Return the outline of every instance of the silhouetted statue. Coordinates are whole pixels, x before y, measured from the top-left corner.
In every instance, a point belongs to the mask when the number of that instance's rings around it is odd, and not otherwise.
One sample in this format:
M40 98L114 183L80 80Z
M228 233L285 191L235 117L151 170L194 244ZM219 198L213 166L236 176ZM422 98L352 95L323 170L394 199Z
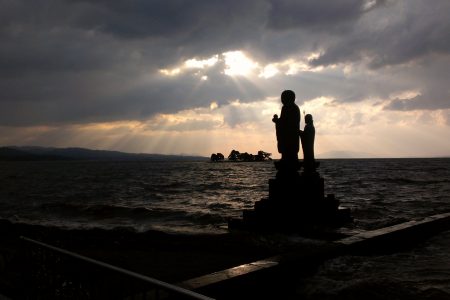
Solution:
M295 93L290 90L284 90L281 95L281 101L283 104L279 118L275 113L272 120L276 125L276 131L278 152L282 154L281 161L284 166L290 165L297 169L298 159L299 143L300 117L300 112L299 108L295 103Z
M301 139L304 158L303 162L304 168L305 173L315 172L316 166L314 155L315 128L313 122L313 118L311 114L307 114L305 117L305 126L303 131L299 131Z
M291 91L284 91L281 97L283 106L280 119L276 114L273 119L276 124L276 129L279 151L282 155L282 159L274 164L278 171L274 179L269 179L269 195L254 203L254 210L244 209L242 219L231 219L228 224L229 229L260 231L268 231L295 232L309 235L319 233L319 237L328 231L329 226L340 226L352 220L349 209L340 209L339 200L332 194L325 195L325 181L316 170L320 164L314 159L314 149L315 131L312 114L305 115L305 125L304 130L299 130L300 116L299 108L294 104L295 94ZM304 171L299 175L300 164L298 160L299 141L301 137L304 158L303 161ZM257 156L263 156L262 150Z

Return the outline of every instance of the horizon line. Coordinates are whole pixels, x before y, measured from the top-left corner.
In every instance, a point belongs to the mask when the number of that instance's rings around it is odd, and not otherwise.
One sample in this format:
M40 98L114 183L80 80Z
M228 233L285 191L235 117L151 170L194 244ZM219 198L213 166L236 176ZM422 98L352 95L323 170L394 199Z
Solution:
M128 152L124 151L107 149L89 148L74 146L64 147L44 146L22 145L24 146L10 145L5 146L0 146L0 148L31 148L64 149L79 149L95 151L119 152L120 153L136 155L152 155L173 156L177 156L190 157L188 156L199 157L209 159L210 156L199 154L177 153L179 154L169 153L156 153L134 152ZM430 159L437 158L450 158L450 155L423 156L359 156L358 155L352 156L322 156L320 154L316 156L316 159L422 159L426 158ZM271 158L274 160L278 160L281 158Z

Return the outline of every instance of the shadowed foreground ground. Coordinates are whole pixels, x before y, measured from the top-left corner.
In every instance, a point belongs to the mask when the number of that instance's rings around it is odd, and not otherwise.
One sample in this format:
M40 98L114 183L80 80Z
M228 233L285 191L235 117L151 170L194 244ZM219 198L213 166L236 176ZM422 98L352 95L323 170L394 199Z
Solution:
M46 276L55 277L53 269L55 259L59 265L55 268L62 271L78 270L76 276L87 276L92 273L89 269L85 271L79 263L73 262L63 265L51 255L42 255L42 250L19 239L20 236L24 236L129 270L171 283L177 283L195 277L265 258L293 248L296 242L289 241L286 237L241 233L209 235L176 235L153 231L138 233L128 228L118 228L114 230L91 229L87 230L67 230L58 228L35 225L15 224L2 220L0 224L0 233L2 241L0 248L0 288L3 293L12 297L20 296L24 282L34 285L37 278L25 278L24 274L35 272L39 274L39 280Z
M14 224L7 221L0 221L0 293L15 299L125 299L149 290L149 285L142 286L129 279L80 261L61 257L18 238L24 236L65 249L142 274L172 283L177 283L196 277L283 253L283 266L269 270L200 289L200 293L220 299L321 299L360 299L363 294L367 300L392 298L401 299L448 299L445 289L422 290L411 286L408 282L387 280L381 282L371 277L363 279L354 278L346 283L349 287L329 291L320 289L327 285L328 279L311 285L308 280L327 256L327 250L333 249L328 242L301 238L287 235L234 233L215 235L175 235L152 231L139 234L127 228L111 230L92 229L88 230L68 230L34 225ZM398 243L382 243L384 249L375 260L384 259L395 264L394 253L400 251L400 256L411 257L409 248L426 237L448 228L440 221L431 223L435 228L428 226L420 226L414 231L419 238L411 238L409 234L403 235L414 243L404 243L401 238ZM359 259L364 266L364 254L377 253L381 248L368 241L361 258L344 257L343 259ZM332 272L342 273L351 266L345 264ZM422 230L428 234L419 237ZM355 239L355 236L340 241ZM400 238L394 234L393 238Z

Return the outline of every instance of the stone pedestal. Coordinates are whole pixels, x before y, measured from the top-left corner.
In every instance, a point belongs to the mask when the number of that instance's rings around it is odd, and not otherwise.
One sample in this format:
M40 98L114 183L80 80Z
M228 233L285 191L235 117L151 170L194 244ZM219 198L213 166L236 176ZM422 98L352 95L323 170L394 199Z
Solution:
M256 202L253 210L244 210L242 219L229 220L229 229L271 230L276 231L288 231L293 232L301 230L304 228L318 225L331 226L338 226L351 220L350 211L339 207L339 201L335 199L334 194L325 195L324 190L325 185L324 180L318 172L305 172L299 173L296 169L279 169L276 178L269 180L269 197Z

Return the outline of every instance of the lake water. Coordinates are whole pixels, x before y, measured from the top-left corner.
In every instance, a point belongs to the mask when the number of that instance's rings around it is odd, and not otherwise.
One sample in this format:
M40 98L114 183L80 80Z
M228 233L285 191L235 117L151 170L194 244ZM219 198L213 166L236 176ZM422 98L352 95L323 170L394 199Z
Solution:
M108 162L84 161L78 162L57 161L53 162L0 162L0 217L30 223L49 224L67 227L94 227L111 228L119 226L128 226L141 230L156 229L166 231L186 233L199 232L225 232L228 217L240 217L243 209L252 209L255 201L268 196L268 179L273 178L276 172L272 162L245 163L175 162ZM450 210L450 159L356 159L352 160L321 160L320 174L325 178L325 193L334 193L344 206L351 208L355 221L353 229L373 229L433 214Z
M246 163L176 162L132 162L54 161L50 162L0 162L0 218L35 224L54 225L69 228L86 228L99 227L109 229L120 226L132 227L140 231L152 229L175 233L226 233L227 218L240 217L243 209L252 209L254 202L268 196L268 179L275 177L276 170L271 162ZM443 212L450 211L450 159L375 159L321 160L320 173L325 179L325 193L334 193L343 206L351 208L355 222L343 230L355 232L383 227ZM369 257L344 256L325 263L316 275L303 282L299 291L302 296L313 299L324 299L338 296L344 299L358 299L358 291L369 290L376 294L378 290L383 297L395 295L395 291L410 290L417 299L437 299L450 296L450 232L445 232L420 245L416 249L402 253Z

